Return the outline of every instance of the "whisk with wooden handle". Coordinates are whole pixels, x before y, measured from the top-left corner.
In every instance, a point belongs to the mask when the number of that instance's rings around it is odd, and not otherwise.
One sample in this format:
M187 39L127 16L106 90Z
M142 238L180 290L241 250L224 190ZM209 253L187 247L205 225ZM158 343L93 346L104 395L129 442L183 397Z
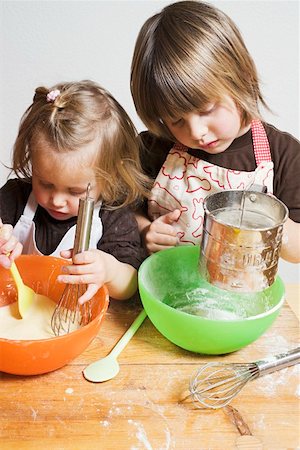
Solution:
M279 354L269 359L250 363L225 363L213 362L203 365L196 375L191 381L190 386L190 392L197 407L203 407L217 409L226 406L241 390L245 386L247 382L262 376L298 363L300 362L300 347L285 353Z
M78 302L78 298L85 292L87 288L86 284L67 284L51 318L51 328L56 336L63 334L69 333L72 326L76 321L79 326L83 326L89 323L92 316L91 305L91 301L85 302L82 306ZM92 221L94 206L94 200L90 197L89 197L90 185L88 185L85 199L79 199L79 206L74 244L73 255L80 253L83 251L88 250L89 246Z

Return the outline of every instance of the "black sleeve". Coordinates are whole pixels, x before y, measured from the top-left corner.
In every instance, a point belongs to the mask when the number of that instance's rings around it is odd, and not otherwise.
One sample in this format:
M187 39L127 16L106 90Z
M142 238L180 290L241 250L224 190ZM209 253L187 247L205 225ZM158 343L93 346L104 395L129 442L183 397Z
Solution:
M121 262L127 263L138 269L143 260L147 257L146 253L142 246L137 224L134 214L130 208L119 208L115 210L108 210L103 206L100 211L100 216L102 220L103 228L103 235L97 246L99 250L101 250L112 255Z
M29 196L32 189L31 183L25 182L21 180L17 179L10 179L0 190L0 215L2 222L6 224L11 224L13 227L17 223L23 211Z

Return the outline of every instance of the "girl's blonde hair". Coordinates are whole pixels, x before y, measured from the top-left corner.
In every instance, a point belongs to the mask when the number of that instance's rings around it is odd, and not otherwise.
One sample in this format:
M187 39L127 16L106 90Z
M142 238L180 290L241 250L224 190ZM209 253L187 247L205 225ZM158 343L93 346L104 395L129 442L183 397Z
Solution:
M41 133L48 143L58 152L75 152L85 145L95 140L98 150L95 160L95 175L101 186L101 199L112 208L136 203L148 194L149 181L142 171L139 158L139 142L134 125L125 111L109 92L94 82L87 80L77 82L58 83L50 88L40 87L36 89L33 101L22 117L18 135L14 145L12 169L16 175L30 181L32 174L31 159L34 146L31 142Z
M226 14L209 4L196 1L181 1L167 6L159 13L148 19L140 30L136 43L131 68L131 90L137 113L150 131L157 135L173 139L163 122L164 118L180 117L182 113L205 109L210 103L220 101L229 95L235 102L241 113L242 124L246 125L254 118L260 118L259 103L267 107L260 90L258 77L255 65L235 24Z

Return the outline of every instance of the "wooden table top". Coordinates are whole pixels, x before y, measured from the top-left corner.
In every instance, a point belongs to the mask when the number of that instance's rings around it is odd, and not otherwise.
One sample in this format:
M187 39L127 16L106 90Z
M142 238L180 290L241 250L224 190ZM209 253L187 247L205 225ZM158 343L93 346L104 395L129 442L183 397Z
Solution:
M198 409L190 399L182 401L188 394L189 381L202 363L212 359L228 362L252 362L299 346L299 321L289 305L285 304L279 316L269 330L255 342L240 351L220 357L209 357L185 351L171 343L158 332L147 318L119 357L120 371L115 378L104 383L90 383L83 378L82 371L88 364L108 354L135 318L142 306L136 301L119 302L111 302L99 334L85 352L68 365L54 372L38 376L14 376L0 372L0 450L13 449L77 450L142 449L164 450L179 449L189 450L198 449L294 449L299 448L299 365L287 368L248 383L228 407L217 410ZM294 311L299 314L299 285L286 285L286 296Z

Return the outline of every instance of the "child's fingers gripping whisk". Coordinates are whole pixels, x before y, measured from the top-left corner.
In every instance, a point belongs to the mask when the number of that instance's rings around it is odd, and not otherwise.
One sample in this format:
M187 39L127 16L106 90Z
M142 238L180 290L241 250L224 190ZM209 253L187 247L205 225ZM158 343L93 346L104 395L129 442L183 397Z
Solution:
M87 302L82 305L78 303L78 299L86 292L87 286L84 284L67 284L61 297L59 302L56 307L51 320L51 326L55 336L70 331L71 324L77 321L80 326L88 324L91 319L91 306L90 302ZM74 244L73 255L81 252L87 250L89 246L91 229L94 206L94 200L88 196L90 187L88 184L86 199L80 199L76 229L75 240Z

